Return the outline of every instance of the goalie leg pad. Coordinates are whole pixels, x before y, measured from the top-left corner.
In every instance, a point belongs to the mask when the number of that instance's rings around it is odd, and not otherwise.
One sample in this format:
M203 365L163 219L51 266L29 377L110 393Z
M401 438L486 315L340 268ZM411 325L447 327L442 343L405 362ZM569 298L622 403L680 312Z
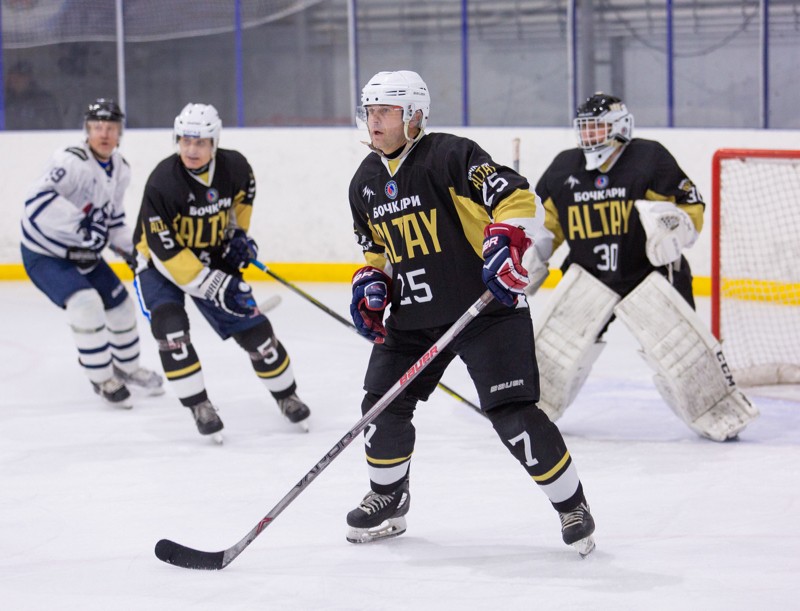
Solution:
M620 300L620 296L577 265L573 264L564 275L543 310L538 313L534 324L536 353L540 376L541 398L538 405L552 421L556 421L575 398L588 376L592 366L606 344L597 339L612 316L614 307Z
M760 414L737 387L719 343L702 323L696 313L662 275L654 272L614 308L614 312L639 341L643 358L656 373L653 382L671 409L693 430L702 436L717 441L733 438Z
M97 291L93 289L83 289L76 292L66 300L65 308L75 343L79 353L79 361L90 381L98 384L107 381L113 374L110 349L105 321L103 301Z

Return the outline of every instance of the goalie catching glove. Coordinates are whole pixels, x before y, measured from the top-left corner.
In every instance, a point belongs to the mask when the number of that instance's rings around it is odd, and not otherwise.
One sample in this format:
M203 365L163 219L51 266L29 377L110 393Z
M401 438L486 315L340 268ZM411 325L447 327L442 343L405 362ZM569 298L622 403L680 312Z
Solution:
M384 311L388 303L388 288L390 284L390 278L382 271L375 267L365 266L356 271L352 279L352 298L350 308L351 317L358 333L375 343L383 343L386 335L386 330L383 324Z
M498 301L509 307L513 307L529 282L528 273L522 263L523 254L531 247L531 241L521 228L502 223L494 223L487 226L484 231L483 253L484 261L482 275L483 281Z
M258 255L258 247L255 241L241 228L234 228L226 230L225 235L226 244L222 256L224 261L234 269L242 269L248 266L251 259L257 259Z
M664 201L636 200L635 205L647 236L646 245L646 254L652 265L658 267L670 264L680 258L683 249L692 246L698 238L698 234L689 215L672 203Z
M238 317L251 316L257 314L257 305L249 285L238 278L219 270L210 270L200 287L204 298L211 301L226 312Z

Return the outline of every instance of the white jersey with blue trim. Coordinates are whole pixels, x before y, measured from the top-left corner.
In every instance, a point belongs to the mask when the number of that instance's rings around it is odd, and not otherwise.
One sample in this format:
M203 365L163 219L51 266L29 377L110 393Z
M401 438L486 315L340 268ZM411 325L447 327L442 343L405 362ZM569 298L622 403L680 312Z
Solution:
M102 216L94 212L93 220L102 219L108 230L108 242L116 248L130 253L133 249L131 232L125 223L123 199L131 178L130 167L118 150L113 151L108 168L103 167L91 152L87 142L77 146L66 147L55 152L42 175L31 188L26 198L22 219L22 244L34 252L53 257L65 258L68 247L81 247L86 237L81 227L88 213L98 209L102 210Z

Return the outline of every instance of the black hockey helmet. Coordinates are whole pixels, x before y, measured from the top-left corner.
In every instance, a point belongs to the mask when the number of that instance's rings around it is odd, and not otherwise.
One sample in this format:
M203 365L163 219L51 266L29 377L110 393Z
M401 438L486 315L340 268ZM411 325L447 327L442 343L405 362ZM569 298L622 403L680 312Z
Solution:
M578 107L576 111L576 118L585 118L600 117L614 110L619 110L625 108L624 104L620 98L601 92L597 92L588 98L581 104Z
M99 98L89 104L84 114L84 120L88 121L92 120L97 121L101 121L124 122L125 115L118 104L114 100L105 98Z

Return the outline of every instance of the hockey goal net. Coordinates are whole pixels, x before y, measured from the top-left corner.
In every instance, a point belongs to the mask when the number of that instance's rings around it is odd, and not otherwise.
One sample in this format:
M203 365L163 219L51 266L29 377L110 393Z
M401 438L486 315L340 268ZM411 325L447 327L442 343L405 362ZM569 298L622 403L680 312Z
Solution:
M748 386L787 383L800 385L800 151L719 149L712 158L712 332L721 340L726 359L739 385Z

